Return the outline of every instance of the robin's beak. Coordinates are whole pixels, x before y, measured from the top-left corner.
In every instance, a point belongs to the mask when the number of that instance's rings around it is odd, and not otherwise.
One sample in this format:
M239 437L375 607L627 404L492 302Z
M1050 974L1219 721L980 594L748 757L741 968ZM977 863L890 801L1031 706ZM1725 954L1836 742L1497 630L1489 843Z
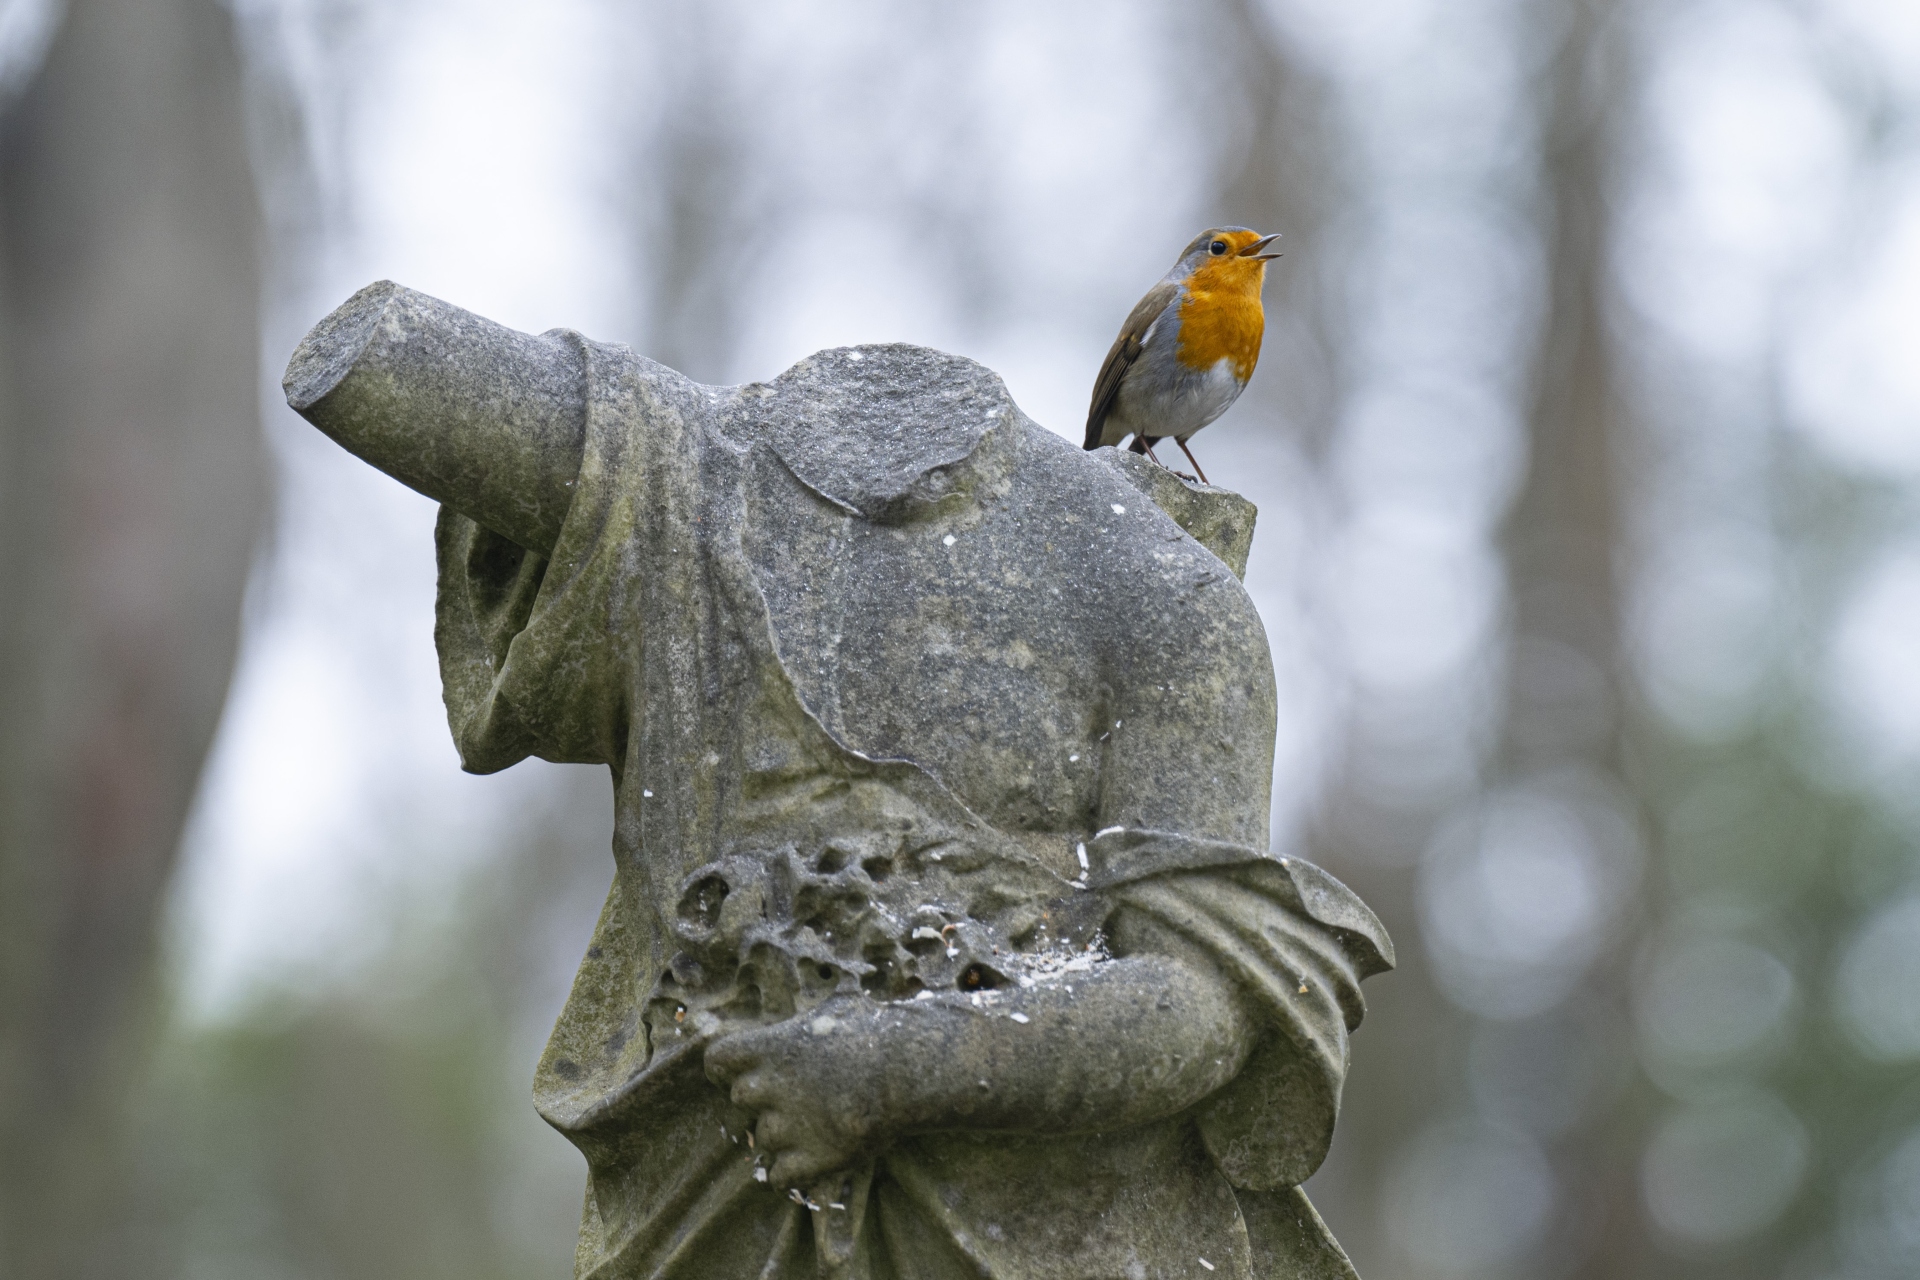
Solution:
M1274 233L1262 237L1239 250L1237 256L1245 258L1252 258L1259 261L1267 261L1281 257L1279 253L1263 253L1262 251L1274 241L1281 238L1280 233Z

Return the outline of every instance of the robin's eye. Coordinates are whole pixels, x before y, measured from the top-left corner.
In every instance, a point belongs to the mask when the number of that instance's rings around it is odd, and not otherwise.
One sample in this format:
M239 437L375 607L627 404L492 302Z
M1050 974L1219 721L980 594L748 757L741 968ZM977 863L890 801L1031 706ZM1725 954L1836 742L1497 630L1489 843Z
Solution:
M1228 246L1225 241L1216 239L1211 242L1209 246L1209 252L1215 256L1219 256L1223 255L1227 252Z

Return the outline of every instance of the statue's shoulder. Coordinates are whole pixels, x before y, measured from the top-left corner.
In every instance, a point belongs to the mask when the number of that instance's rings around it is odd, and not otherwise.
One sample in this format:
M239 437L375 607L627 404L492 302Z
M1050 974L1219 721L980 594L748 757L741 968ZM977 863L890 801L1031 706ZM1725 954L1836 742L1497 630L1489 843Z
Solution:
M1258 509L1252 501L1231 490L1189 482L1145 456L1109 446L1093 451L1089 458L1116 471L1134 488L1148 497L1182 529L1230 568L1236 577L1244 579Z

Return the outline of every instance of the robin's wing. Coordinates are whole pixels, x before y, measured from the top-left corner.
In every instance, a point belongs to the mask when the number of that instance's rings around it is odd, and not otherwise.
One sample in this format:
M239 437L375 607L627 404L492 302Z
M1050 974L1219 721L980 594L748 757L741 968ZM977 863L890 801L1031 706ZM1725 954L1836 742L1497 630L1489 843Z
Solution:
M1178 293L1178 284L1164 280L1148 292L1130 313L1098 373L1091 398L1084 448L1090 450L1099 447L1106 419L1125 374L1141 353L1149 331Z

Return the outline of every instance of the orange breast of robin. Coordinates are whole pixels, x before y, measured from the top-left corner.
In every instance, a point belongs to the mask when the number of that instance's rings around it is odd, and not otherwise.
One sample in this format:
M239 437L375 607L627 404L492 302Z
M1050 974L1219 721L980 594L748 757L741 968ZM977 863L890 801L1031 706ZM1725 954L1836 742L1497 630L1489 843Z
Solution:
M1175 355L1181 365L1198 372L1212 369L1221 359L1227 359L1237 380L1244 383L1254 372L1264 331L1264 315L1260 294L1266 265L1261 262L1231 257L1202 264L1187 279L1185 296L1179 307L1181 325Z

